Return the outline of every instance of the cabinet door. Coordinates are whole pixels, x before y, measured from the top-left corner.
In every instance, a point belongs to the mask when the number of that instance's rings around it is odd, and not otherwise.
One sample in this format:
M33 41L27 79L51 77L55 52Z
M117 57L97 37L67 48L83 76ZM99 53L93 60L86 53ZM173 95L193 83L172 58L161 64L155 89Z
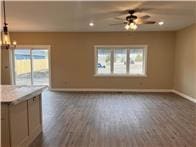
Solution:
M41 96L36 96L38 97L34 97L33 99L28 100L28 105L29 121L29 135L31 136L35 133L39 131L42 125L41 116Z
M27 101L14 105L11 105L10 108L10 124L11 140L11 146L16 147L14 146L19 146L25 142L28 138L28 118L27 105Z
M9 136L10 138L9 133L9 124L8 119L9 121L8 116L8 105L6 104L1 104L1 146L4 147L10 147L10 143Z

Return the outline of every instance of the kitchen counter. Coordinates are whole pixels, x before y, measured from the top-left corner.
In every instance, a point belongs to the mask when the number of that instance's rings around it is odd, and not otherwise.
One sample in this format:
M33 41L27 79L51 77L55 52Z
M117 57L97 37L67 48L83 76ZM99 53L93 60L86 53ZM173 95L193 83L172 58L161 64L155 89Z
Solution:
M46 89L46 86L23 86L7 85L0 85L0 102L3 103L16 104L29 99L41 93L42 93L43 90Z
M1 85L0 87L0 91L1 113L1 147L28 147L42 131L42 91L47 87L45 86L23 86L5 85Z

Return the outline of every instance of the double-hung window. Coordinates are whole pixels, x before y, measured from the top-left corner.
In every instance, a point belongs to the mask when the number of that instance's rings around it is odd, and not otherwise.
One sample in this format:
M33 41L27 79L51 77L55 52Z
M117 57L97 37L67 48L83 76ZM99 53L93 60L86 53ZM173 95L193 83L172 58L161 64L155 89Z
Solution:
M95 69L96 75L101 76L146 76L146 71L147 51L147 46L141 45L143 46L138 45L136 46L95 46Z

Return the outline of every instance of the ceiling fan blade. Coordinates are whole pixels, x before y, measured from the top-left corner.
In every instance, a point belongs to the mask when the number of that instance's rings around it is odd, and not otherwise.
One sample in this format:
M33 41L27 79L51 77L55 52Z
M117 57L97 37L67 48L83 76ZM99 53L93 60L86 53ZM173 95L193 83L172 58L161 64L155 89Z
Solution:
M141 19L149 19L151 17L149 15L145 15L141 17L139 18Z
M155 24L157 22L155 21L145 21L141 24Z
M144 23L143 19L139 18L138 18L134 20L135 23L139 25Z
M117 20L124 21L125 19L124 18L116 17L113 18Z
M136 12L134 13L141 12L152 10L152 8L137 8L133 10Z
M117 23L109 24L110 26L123 25L128 23L126 22L120 22L122 23Z
M106 13L118 15L120 15L118 16L128 14L128 10L124 10L120 11L119 10L115 11L111 11Z
M150 12L150 13L158 15L167 15L182 16L188 16L194 14L195 14L193 10L189 9L182 9L176 10L169 8L158 8L160 9L155 9L151 11Z
M130 9L119 11L111 11L110 13L122 15L129 14L129 11L134 11L134 13L146 11L152 10L154 8L134 8L136 9L131 8Z
M118 13L122 15L128 14L128 11L130 10L124 10Z

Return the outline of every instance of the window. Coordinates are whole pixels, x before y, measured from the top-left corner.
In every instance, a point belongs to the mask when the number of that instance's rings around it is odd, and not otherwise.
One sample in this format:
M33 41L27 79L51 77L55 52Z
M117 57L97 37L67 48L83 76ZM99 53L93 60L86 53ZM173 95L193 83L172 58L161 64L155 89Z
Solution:
M127 47L121 46L97 46L95 47L96 53L96 63L95 67L96 71L96 75L104 76L105 75L112 76L112 75L116 76L120 75L121 76L146 76L146 68L147 50L147 46L125 46Z

